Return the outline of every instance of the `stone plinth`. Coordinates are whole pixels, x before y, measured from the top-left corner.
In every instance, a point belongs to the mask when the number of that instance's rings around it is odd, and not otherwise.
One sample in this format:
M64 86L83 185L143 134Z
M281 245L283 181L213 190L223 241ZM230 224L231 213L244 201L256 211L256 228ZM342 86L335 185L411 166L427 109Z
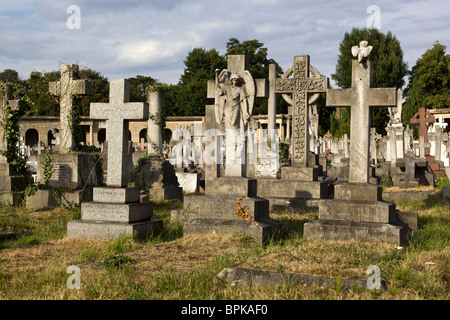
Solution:
M183 190L179 183L173 166L170 162L159 157L155 156L148 159L142 164L138 173L134 178L135 185L143 189L148 187L150 196L153 201L172 200L181 200L183 197Z
M269 200L256 196L257 188L257 180L243 177L223 177L212 180L207 180L206 195L188 195L184 196L184 210L172 210L172 219L177 220L186 220L184 227L184 234L207 233L215 232L225 234L239 234L252 237L256 242L263 243L269 241L272 236L279 228L279 223L269 218ZM245 217L241 214L245 213Z
M153 219L153 204L151 201L147 202L140 202L140 190L136 188L117 188L99 187L93 189L93 202L83 202L81 206L81 220L69 221L67 229L67 237L72 238L99 238L107 240L115 239L122 235L129 236L134 236L139 239L144 239L150 234L159 232L162 228L162 221Z
M23 199L23 194L21 191L25 190L26 185L26 181L25 177L21 176L17 176L13 166L5 162L0 164L0 203L11 205L16 205L20 203Z
M335 199L321 200L319 206L319 220L304 224L304 236L311 239L326 240L347 240L351 239L370 242L377 241L383 241L398 244L405 244L412 229L417 228L417 215L412 216L407 213L400 213L396 212L395 204L388 202L382 201L382 187L363 183L350 183L346 184L340 184L335 186ZM406 218L411 216L411 220ZM409 221L407 224L403 221Z
M73 189L83 188L86 184L91 185L97 185L97 178L95 172L95 168L97 155L93 154L69 153L71 154L49 154L52 162L54 172L49 182L50 185L54 187L69 188L75 188ZM44 181L43 166L45 154L37 155L37 161L38 165L37 170L37 182L43 183Z

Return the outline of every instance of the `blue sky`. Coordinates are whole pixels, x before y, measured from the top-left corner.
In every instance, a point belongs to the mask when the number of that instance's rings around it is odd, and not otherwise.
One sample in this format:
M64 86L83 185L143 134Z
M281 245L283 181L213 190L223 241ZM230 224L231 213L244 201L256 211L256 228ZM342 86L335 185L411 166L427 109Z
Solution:
M401 43L405 59L410 69L425 51L431 48L436 40L445 46L450 46L450 0L388 1L352 1L247 0L150 0L107 1L93 0L0 0L0 71L10 68L17 70L23 79L28 78L31 71L58 71L60 63L77 63L82 67L94 69L107 78L127 78L139 75L150 76L166 83L177 83L184 68L183 61L192 48L217 49L221 54L225 54L228 38L235 37L241 41L257 39L267 47L269 58L276 60L284 71L292 65L293 56L299 54L309 54L312 65L324 75L330 77L335 70L340 42L353 27L363 28L376 15L367 9L372 5L379 8L379 30L384 33L391 31ZM66 22L73 17L73 12L66 12L71 4L80 8L80 29L69 29Z

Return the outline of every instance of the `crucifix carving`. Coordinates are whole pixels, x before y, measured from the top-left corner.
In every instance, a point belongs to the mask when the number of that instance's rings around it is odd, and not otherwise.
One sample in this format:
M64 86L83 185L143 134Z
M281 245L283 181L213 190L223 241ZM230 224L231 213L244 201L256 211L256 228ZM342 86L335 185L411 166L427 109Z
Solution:
M349 182L354 183L368 183L369 179L369 163L370 107L395 107L397 104L397 88L371 88L371 61L362 59L360 63L357 59L352 61L352 87L348 89L331 89L327 91L326 105L330 107L351 107L350 145Z
M295 55L293 66L287 70L285 74L280 78L275 79L275 93L282 93L285 100L293 106L292 111L292 139L293 143L291 159L292 163L292 167L308 167L309 143L309 116L308 105L317 100L318 95L314 97L314 101L308 100L308 93L314 93L325 92L328 87L328 77L320 77L320 75L309 63L310 60L309 55ZM316 71L314 78L309 78L310 69ZM292 99L286 94L292 93ZM288 78L291 74L293 78Z

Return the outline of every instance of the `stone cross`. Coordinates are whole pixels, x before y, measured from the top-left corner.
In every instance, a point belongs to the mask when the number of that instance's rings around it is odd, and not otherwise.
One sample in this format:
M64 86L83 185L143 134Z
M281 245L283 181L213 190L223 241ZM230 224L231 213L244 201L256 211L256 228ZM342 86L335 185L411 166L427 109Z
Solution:
M58 98L60 106L60 142L59 149L66 152L75 147L75 143L71 127L73 124L73 110L72 97L74 94L79 95L88 95L92 94L91 83L89 80L80 80L79 69L78 65L72 64L65 65L61 65L60 69L61 77L60 81L49 83L49 92Z
M292 100L288 102L293 106L292 109L292 153L291 155L292 167L309 167L308 157L309 153L309 117L308 104L313 103L308 98L308 93L314 93L325 92L329 85L327 77L317 77L309 78L309 74L312 67L309 62L310 60L309 55L295 55L292 67L286 71L282 78L277 78L275 82L275 92L285 94L292 93ZM288 77L292 74L292 79ZM282 96L286 99L286 95Z
M327 90L326 105L329 107L351 107L350 146L349 183L368 183L369 179L369 146L370 124L370 107L392 107L397 105L397 88L371 88L371 64L370 60L359 62L353 59L352 64L352 88L346 89L333 89Z
M44 143L41 141L37 144L36 151L39 153L37 154L42 154L42 152L46 150Z
M129 80L123 79L112 79L110 82L110 99L109 103L90 103L90 117L93 119L106 119L106 129L108 144L107 164L108 162L107 187L116 187L123 188L127 186L129 173L128 170L129 161L127 152L128 148L129 120L144 120L148 119L149 111L148 103L138 102L130 102L130 84Z
M17 111L19 107L19 100L13 100L11 92L11 84L4 84L1 89L0 96L0 150L6 151L7 147L7 141L5 135L4 129L2 123L6 115L6 107L8 104L12 111ZM6 161L6 157L0 154L0 162L5 163Z
M145 138L141 138L140 141L140 143L138 145L140 149L141 150L145 150L145 147L149 144L145 142Z
M425 142L425 137L423 136L419 136L419 140L418 144L416 141L414 144L415 149L419 149L419 157L424 158L425 156L429 155L429 150L431 146L431 143L429 142ZM427 148L428 150L428 155L427 153Z
M410 123L418 127L419 135L424 137L424 142L427 143L428 141L428 129L436 120L434 116L430 115L430 113L423 107L421 107L415 115L410 119ZM425 156L430 154L430 148L426 146L425 151L424 149L425 154L421 154L421 156Z

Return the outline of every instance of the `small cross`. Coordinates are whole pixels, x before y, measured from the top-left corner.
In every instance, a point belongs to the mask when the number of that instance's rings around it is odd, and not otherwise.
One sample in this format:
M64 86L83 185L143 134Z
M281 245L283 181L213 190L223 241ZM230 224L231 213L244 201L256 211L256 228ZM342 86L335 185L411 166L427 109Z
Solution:
M146 140L145 138L141 138L140 141L141 142L137 145L139 146L140 150L145 150L145 147L149 144L144 140Z
M420 136L424 137L424 141L425 143L429 141L428 138L428 128L436 121L435 117L430 114L424 107L421 107L415 115L410 119L410 123L418 127L419 135ZM424 151L426 153L422 154L421 152L421 156L429 155L430 153L430 148L426 147Z
M35 149L38 153L39 155L43 153L42 152L46 150L45 144L41 141L40 142Z

